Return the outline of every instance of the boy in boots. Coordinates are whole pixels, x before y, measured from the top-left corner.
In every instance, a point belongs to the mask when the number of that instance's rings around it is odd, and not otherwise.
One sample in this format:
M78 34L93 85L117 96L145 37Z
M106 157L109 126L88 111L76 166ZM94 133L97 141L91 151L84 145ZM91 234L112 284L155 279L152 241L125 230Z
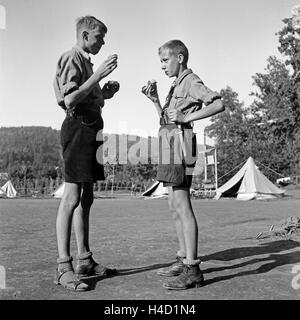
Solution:
M158 113L161 127L159 131L160 147L160 158L157 175L157 180L163 182L164 186L168 186L169 192L169 208L173 215L179 246L175 263L169 267L158 270L160 276L175 277L164 283L164 287L171 290L182 290L194 287L200 287L204 285L204 278L199 266L200 262L198 258L198 228L190 198L190 191L193 169L195 165L197 152L196 147L196 137L192 130L193 121L203 119L224 111L224 107L220 95L206 87L197 75L187 66L189 53L185 45L179 40L170 40L158 49L162 69L169 78L176 77L172 85L164 106L162 107L159 98L155 81L148 81L147 85L142 88L142 92L153 102ZM202 108L203 103L207 106Z

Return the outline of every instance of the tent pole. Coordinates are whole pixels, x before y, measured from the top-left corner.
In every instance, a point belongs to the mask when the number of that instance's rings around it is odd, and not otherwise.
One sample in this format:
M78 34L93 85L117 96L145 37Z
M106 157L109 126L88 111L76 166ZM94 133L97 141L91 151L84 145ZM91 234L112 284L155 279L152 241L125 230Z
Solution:
M215 157L214 161L215 159L215 189L219 188L218 187L218 179L217 164L217 150L216 147L214 151Z
M204 180L206 184L207 182L207 160L206 156L207 158L206 153L206 136L205 127L204 129Z

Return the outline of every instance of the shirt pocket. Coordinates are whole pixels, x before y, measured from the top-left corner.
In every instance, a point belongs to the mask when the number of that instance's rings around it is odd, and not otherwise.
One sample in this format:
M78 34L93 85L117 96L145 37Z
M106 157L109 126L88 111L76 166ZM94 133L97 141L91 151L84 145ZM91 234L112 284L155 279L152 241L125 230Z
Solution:
M185 108L187 100L187 93L183 91L179 90L181 91L176 92L173 97L174 99L174 107L175 109L179 109L181 110Z
M175 108L180 110L183 112L195 105L200 105L200 109L202 104L203 103L199 103L199 101L187 93L181 93L179 92L176 96Z

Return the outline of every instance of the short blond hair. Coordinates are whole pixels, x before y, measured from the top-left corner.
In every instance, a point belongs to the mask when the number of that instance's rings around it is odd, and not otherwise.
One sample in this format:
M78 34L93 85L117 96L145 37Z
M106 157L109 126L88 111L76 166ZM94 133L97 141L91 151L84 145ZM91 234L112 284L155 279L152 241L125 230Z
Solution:
M170 40L161 46L158 51L160 55L162 51L166 49L168 49L174 54L182 54L184 58L183 62L186 64L187 64L189 57L189 53L187 48L183 42L179 40Z

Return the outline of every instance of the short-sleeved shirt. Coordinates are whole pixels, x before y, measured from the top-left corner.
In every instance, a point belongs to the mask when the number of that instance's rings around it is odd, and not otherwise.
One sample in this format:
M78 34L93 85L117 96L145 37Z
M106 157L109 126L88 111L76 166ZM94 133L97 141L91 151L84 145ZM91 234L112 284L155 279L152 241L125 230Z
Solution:
M101 108L105 104L100 86L97 84L89 94L79 103L74 108L68 109L67 116L62 125L60 134L61 138L62 151L64 162L64 173L65 181L71 183L87 182L91 183L100 180L104 180L104 172L103 165L97 161L96 154L98 149L102 142L96 140L97 132L103 128L103 120L101 114ZM69 51L63 54L59 59L57 64L56 73L54 81L54 89L58 104L65 110L67 109L64 100L65 97L79 88L93 73L93 65L90 61L89 56L86 52L76 45Z
M186 69L174 82L172 86L172 95L170 99L167 98L167 103L164 107L162 116L165 123L171 123L164 111L172 109L178 109L182 111L186 115L187 115L201 109L204 102L206 106L210 104L215 100L221 97L219 93L212 90L205 86L203 82L197 75L193 73L191 69Z
M58 105L66 111L66 106L64 100L65 96L78 89L93 73L93 64L91 63L89 55L83 49L78 46L74 46L71 50L63 54L59 59L57 66L54 82L54 89ZM104 101L101 89L99 84L97 84L85 99L78 104L74 109L80 114L84 113L85 110L97 111L99 112L104 105Z

